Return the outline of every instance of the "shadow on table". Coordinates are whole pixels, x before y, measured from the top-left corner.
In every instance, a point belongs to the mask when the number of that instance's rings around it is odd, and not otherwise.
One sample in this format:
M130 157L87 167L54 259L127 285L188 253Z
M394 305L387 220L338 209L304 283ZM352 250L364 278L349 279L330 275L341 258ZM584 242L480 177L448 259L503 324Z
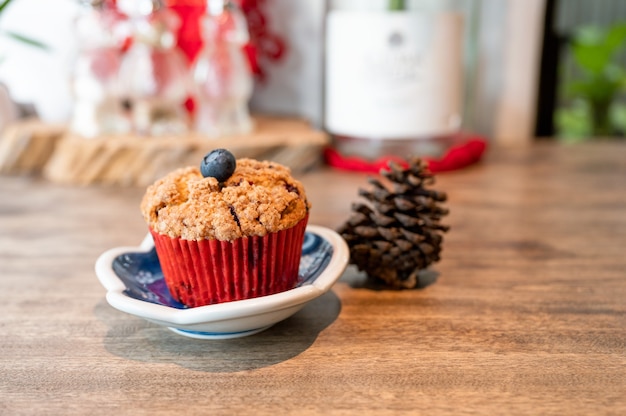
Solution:
M109 330L104 340L104 346L112 354L130 360L159 363L174 363L186 368L197 371L227 373L267 367L287 360L300 354L310 347L323 330L335 321L341 309L341 303L338 297L331 291L310 302L298 312L289 318L260 333L242 338L222 340L199 340L181 336L165 328L115 310L104 301L100 302L94 309L95 316L109 326Z
M366 274L357 270L355 266L349 265L339 280L354 289L366 289L374 291L393 290L381 281L375 281L372 279L368 278ZM437 271L430 269L420 271L418 279L418 283L414 290L423 289L435 283L439 275Z

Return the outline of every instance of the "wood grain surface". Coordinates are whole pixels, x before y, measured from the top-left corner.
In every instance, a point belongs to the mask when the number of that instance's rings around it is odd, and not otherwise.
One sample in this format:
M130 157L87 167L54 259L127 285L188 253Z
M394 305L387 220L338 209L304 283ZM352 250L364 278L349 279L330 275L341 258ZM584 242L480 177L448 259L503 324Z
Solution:
M209 151L216 148L228 148L240 157L274 160L290 167L296 172L304 172L320 164L321 149L328 144L328 137L324 132L312 128L309 123L301 119L260 116L255 116L254 121L254 130L248 134L216 138L204 137L194 133L184 136L150 138L133 135L87 139L69 134L64 136L57 145L54 153L43 169L44 176L51 181L59 183L87 185L94 184L125 185L146 186L181 165L194 165Z
M185 136L165 137L149 137L134 135L119 135L87 139L70 133L64 125L55 125L36 119L19 120L0 132L0 174L41 174L49 180L61 184L84 185L101 184L123 186L146 186L180 165L196 164L207 152L215 148L225 147L242 157L272 160L288 166L295 172L305 172L319 166L322 161L321 151L329 142L328 134L314 128L306 121L300 118L254 115L254 130L248 134L216 138L208 138L192 132Z
M626 143L602 143L568 146L541 143L524 149L492 150L482 165L438 176L436 187L448 193L451 231L446 235L442 260L432 268L421 290L391 291L373 285L351 267L332 290L290 318L257 335L234 340L208 341L189 339L108 306L94 272L94 261L108 247L138 244L147 231L137 208L144 189L97 186L71 187L25 177L0 177L0 415L50 415L351 414L626 415ZM366 187L365 175L320 169L301 176L313 205L311 223L336 229L347 217L359 187Z

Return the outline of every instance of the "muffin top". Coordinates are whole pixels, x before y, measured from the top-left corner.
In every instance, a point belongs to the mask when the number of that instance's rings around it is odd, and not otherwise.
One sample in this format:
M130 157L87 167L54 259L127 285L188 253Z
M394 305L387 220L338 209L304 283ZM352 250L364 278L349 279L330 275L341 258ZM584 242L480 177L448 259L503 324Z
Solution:
M272 162L243 158L237 160L236 169L230 177L221 183L214 177L204 177L196 166L177 169L148 187L141 203L141 211L150 228L157 233L175 238L179 237L186 240L214 239L228 241L247 236L261 236L292 227L306 216L310 207L302 184L291 176L290 170L285 166Z

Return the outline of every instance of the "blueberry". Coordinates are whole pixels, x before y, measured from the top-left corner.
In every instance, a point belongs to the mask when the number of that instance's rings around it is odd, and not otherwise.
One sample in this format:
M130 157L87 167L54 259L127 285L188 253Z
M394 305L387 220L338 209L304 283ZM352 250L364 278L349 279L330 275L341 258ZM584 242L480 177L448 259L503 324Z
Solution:
M220 182L224 182L234 173L236 166L236 159L232 153L225 149L215 149L205 155L200 165L200 170L203 177L214 177Z

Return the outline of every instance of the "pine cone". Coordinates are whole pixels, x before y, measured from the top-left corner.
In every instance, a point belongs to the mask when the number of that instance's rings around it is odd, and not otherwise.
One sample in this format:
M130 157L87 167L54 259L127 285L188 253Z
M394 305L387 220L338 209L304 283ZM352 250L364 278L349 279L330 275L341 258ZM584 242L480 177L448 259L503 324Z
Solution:
M373 186L372 190L359 189L359 195L366 199L370 204L356 203L352 206L353 214L338 231L346 241L350 249L350 263L356 265L360 271L365 271L370 278L381 281L394 288L416 288L419 284L418 273L440 259L440 255L444 232L448 231L449 227L440 223L441 218L449 213L440 203L446 201L447 194L426 188L434 183L434 177L425 164L418 157L411 160L407 169L394 162L389 163L390 170L382 170L381 174L390 182L390 187L371 177L368 182Z

